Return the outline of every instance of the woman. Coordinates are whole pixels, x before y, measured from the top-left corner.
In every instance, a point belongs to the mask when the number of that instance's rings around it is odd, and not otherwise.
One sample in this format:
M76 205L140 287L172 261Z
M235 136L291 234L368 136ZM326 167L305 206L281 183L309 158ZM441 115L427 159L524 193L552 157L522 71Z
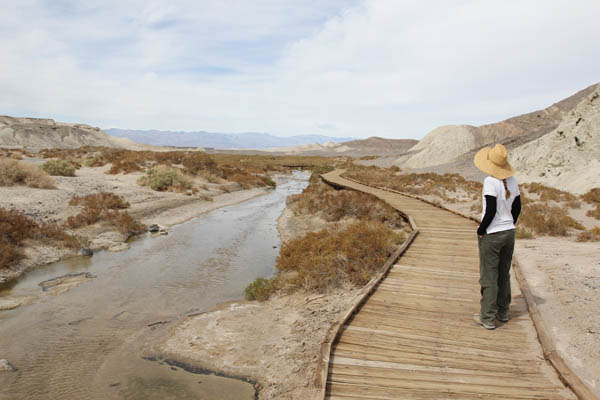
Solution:
M487 329L496 329L495 319L507 323L510 301L511 303L510 269L514 247L515 235L515 225L521 210L520 191L516 180L513 176L515 172L514 168L507 162L507 150L503 145L498 144L492 148L485 147L478 152L474 159L475 166L489 175L484 179L482 195L483 205L482 221L477 231L480 261L481 306L480 313L474 315L474 321Z

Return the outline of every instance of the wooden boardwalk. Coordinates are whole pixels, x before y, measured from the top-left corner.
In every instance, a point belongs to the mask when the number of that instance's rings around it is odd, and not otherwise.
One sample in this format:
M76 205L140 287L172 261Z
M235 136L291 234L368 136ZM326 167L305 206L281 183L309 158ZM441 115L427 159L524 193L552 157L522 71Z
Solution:
M332 350L327 380L326 399L574 399L574 394L564 386L553 368L545 360L532 322L516 281L512 281L513 297L508 324L498 323L498 328L490 331L474 324L471 316L479 310L479 265L475 222L412 198L363 185L341 178L337 170L325 175L328 180L374 195L414 218L419 229L419 235L354 317L347 323Z

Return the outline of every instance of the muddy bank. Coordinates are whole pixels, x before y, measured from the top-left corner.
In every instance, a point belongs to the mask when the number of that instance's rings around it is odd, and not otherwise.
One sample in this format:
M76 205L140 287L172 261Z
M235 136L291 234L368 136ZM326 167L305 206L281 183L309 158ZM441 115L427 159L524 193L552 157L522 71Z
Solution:
M315 393L313 384L321 344L329 328L341 313L348 309L357 299L358 290L351 288L335 290L325 295L310 295L299 293L283 296L275 296L263 303L251 302L236 302L225 305L220 309L198 316L190 318L172 330L171 334L159 347L160 352L168 357L189 362L211 370L222 371L232 375L245 376L260 383L259 399L309 399Z
M67 205L73 196L83 196L101 191L113 193L123 197L132 206L126 211L146 225L157 224L164 229L180 224L210 211L242 202L267 193L269 189L261 188L242 190L239 185L232 183L219 184L207 182L197 182L202 189L196 195L188 196L180 193L166 192L159 192L140 186L136 182L141 173L110 175L104 173L110 166L95 168L81 167L75 177L54 177L56 181L56 189L39 189L22 186L0 187L0 208L15 209L38 222L54 222L60 224L64 223L68 217L78 213L81 208ZM23 250L26 257L12 267L0 269L0 284L17 278L30 269L54 262L63 258L76 255L74 251L29 241ZM70 231L80 237L87 247L93 250L121 251L127 249L130 238L111 227L99 223L94 225Z

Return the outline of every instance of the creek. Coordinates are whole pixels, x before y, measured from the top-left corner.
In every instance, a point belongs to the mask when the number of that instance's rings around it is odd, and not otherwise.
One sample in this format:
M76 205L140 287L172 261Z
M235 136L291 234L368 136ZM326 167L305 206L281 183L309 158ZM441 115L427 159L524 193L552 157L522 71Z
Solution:
M0 372L0 399L255 399L255 387L241 379L207 374L189 373L194 369L184 364L161 360L152 350L153 344L168 334L169 330L187 316L208 311L219 303L242 298L245 287L256 278L273 275L280 242L276 224L288 195L301 192L306 186L308 175L295 172L293 177L285 180L267 194L239 204L219 209L172 228L167 236L145 237L132 242L129 250L120 253L98 252L92 258L74 257L33 270L13 284L0 289L0 299L20 299L27 303L13 310L0 311L0 358L7 358L17 372Z

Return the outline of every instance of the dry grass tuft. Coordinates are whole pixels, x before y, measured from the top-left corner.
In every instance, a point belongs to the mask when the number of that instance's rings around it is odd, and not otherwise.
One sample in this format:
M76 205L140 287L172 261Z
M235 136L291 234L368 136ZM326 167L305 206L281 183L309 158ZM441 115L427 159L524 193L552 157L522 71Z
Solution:
M529 229L537 235L560 236L567 236L570 229L582 230L585 229L581 224L567 214L564 208L549 205L541 203L524 204L519 221L521 226Z
M599 203L597 204L596 204L595 208L587 211L586 214L586 216L588 216L592 217L596 219L600 219L600 203Z
M582 232L577 235L577 239L575 239L579 242L585 242L592 241L596 242L600 241L600 227L597 226L593 228Z
M55 181L45 172L34 165L12 159L0 158L0 186L11 186L19 184L23 184L29 187L36 188L50 189L55 187Z
M600 188L593 188L583 195L582 194L582 199L586 202L592 204L600 204Z
M539 183L534 182L530 183L526 183L519 185L523 188L530 194L534 194L538 195L539 200L545 202L549 201L562 202L572 202L577 200L577 197L571 193L554 188L546 186Z

